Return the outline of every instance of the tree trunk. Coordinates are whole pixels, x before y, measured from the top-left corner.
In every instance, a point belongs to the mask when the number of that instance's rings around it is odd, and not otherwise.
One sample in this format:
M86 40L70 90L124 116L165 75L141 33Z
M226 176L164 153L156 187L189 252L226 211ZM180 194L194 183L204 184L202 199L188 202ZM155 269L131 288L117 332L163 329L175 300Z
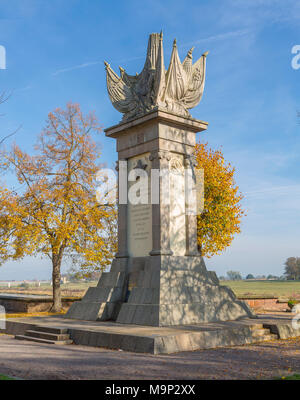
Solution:
M53 312L59 312L62 310L61 291L60 283L61 281L61 259L62 258L57 255L53 255L52 260L53 269L52 273L52 277L53 299L53 304L50 311Z

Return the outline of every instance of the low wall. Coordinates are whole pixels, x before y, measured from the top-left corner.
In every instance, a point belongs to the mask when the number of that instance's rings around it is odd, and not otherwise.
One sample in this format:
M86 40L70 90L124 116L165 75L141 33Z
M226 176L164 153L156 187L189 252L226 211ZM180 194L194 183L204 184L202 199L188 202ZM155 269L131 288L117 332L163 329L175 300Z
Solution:
M289 302L280 300L276 297L259 297L255 298L239 297L239 300L242 300L246 302L252 309L256 310L277 311L286 311L289 307L288 308L288 303Z
M52 297L43 297L35 298L31 296L23 296L17 297L4 295L0 295L0 306L4 306L6 313L27 313L46 312L50 311L52 304ZM62 304L63 310L67 311L73 302L80 300L80 298L62 298Z

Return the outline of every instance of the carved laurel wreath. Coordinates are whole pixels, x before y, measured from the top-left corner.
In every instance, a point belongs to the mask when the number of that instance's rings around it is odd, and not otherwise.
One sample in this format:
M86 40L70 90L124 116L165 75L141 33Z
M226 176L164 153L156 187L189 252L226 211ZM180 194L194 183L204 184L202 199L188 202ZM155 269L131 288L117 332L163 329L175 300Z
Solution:
M170 169L172 173L179 174L181 175L183 173L184 169L184 167L182 161L180 159L173 157L170 161Z

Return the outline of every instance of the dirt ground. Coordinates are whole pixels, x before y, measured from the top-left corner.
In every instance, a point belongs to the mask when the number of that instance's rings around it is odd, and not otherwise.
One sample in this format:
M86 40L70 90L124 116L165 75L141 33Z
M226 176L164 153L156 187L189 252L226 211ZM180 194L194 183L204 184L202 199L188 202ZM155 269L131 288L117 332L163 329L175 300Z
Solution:
M121 379L148 379L152 380L165 379L271 379L275 376L285 376L300 371L300 338L270 342L231 348L222 348L157 356L133 353L90 347L72 345L66 346L58 346L15 340L13 336L0 335L0 373L25 379L53 379L57 380L74 379L110 380Z

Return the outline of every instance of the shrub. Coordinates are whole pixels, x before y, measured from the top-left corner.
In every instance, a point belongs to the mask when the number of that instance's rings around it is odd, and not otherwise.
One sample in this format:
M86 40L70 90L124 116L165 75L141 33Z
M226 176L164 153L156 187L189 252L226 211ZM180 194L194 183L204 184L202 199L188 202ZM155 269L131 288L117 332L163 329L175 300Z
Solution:
M25 289L29 289L30 287L29 283L23 282L24 283L20 284L20 287Z
M289 300L288 303L289 308L292 309L295 305L300 303L300 301L298 300Z

